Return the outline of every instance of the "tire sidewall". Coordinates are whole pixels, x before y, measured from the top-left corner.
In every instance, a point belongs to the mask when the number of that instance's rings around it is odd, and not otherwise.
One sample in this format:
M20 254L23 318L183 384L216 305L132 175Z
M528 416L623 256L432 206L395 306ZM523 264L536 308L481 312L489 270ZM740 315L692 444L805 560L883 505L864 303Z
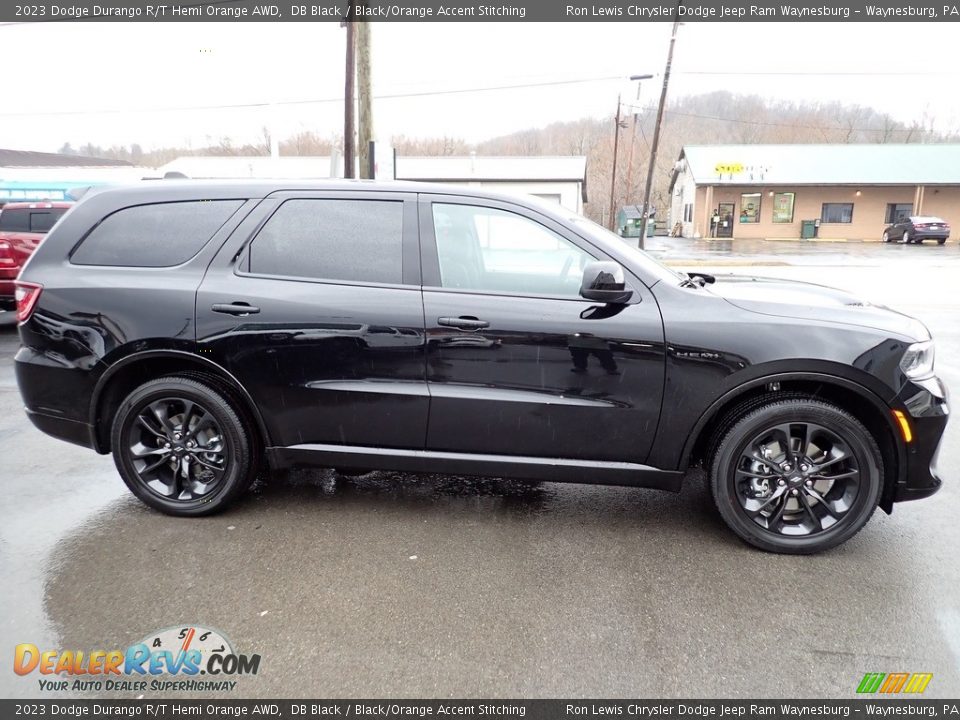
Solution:
M134 390L119 407L111 431L111 445L116 466L127 487L145 504L164 513L181 516L198 516L211 514L222 509L249 484L246 480L249 474L251 451L249 438L240 418L223 396L202 384L185 378L163 378L147 383ZM208 495L192 501L174 501L157 494L141 482L127 451L129 432L143 406L165 397L185 398L198 403L215 417L225 442L228 471L218 486Z
M865 427L851 416L835 407L814 401L793 401L769 405L746 416L735 425L720 444L711 469L711 485L718 508L724 520L741 538L760 548L777 552L804 554L818 552L839 545L857 533L871 517L878 504L883 484L882 458L876 443ZM760 433L770 426L788 422L808 422L822 425L839 435L852 451L861 473L861 487L854 505L836 526L809 537L792 537L770 532L758 525L745 515L735 489L735 467L746 446Z

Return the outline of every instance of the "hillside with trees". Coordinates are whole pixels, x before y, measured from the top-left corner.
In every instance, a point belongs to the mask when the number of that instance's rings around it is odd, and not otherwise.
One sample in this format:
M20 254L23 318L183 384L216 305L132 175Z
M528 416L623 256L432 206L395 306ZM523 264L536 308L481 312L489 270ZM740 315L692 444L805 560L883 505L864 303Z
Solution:
M676 98L666 108L651 205L665 209L670 175L683 145L736 143L907 143L960 142L960 132L936 132L932 116L913 123L903 123L870 108L838 103L794 103L768 100L760 96L720 92ZM583 118L524 130L472 144L455 137L416 138L396 135L392 140L399 155L462 155L473 151L480 155L587 155L589 201L585 211L592 219L603 222L609 207L614 138L614 118ZM649 107L637 115L635 133L633 115L624 114L619 146L616 205L641 203L656 109ZM202 148L162 148L145 152L139 145L106 148L87 144L75 149L68 144L61 148L62 152L129 160L139 165L158 166L182 155L268 155L271 137L265 128L260 143L236 145L228 136ZM280 141L281 155L326 156L341 145L340 134L306 131Z

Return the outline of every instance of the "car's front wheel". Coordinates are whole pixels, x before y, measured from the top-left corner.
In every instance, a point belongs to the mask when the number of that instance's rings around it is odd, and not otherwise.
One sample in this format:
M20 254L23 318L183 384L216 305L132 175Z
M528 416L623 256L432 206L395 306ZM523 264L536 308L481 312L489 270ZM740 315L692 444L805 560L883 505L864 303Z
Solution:
M889 233L889 232L885 231L882 236L882 241L885 243L889 243L891 240Z
M187 377L166 377L148 382L135 389L120 405L114 419L111 436L112 449L116 467L129 489L146 504L167 514L182 516L201 516L219 511L250 486L256 476L257 466L251 429L228 399L208 385Z
M835 547L852 537L865 525L878 505L883 481L883 462L877 443L860 421L835 405L811 399L791 399L771 402L737 420L719 443L712 463L710 481L714 498L723 519L739 537L758 548L779 553L809 554Z

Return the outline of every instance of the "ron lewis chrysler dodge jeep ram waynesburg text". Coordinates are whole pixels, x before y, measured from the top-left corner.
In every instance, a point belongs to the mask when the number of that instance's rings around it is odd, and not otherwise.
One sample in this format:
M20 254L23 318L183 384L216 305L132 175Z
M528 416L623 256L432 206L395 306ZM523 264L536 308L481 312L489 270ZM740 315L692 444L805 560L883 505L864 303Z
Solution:
M765 550L805 554L838 545L861 529L877 507L931 495L941 486L934 464L948 414L946 390L934 372L934 347L927 329L916 320L833 289L791 282L678 274L583 218L538 202L424 184L163 181L90 193L63 218L29 260L17 283L20 347L15 359L19 386L32 423L51 435L112 455L125 484L144 502L165 513L194 517L222 509L248 487L261 469L303 465L470 474L571 482L632 485L677 491L687 467L703 463L719 513L737 536Z

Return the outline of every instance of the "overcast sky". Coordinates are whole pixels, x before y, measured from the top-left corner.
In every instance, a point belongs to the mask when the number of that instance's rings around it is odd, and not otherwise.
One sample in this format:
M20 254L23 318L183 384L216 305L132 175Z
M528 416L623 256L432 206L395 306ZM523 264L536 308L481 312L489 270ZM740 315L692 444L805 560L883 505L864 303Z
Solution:
M330 102L279 106L275 122L281 137L309 128L326 135L342 129L344 31L335 23L79 23L0 25L0 47L9 67L18 66L17 84L7 84L0 107L0 147L56 151L63 143L112 145L138 142L146 149L167 145L201 146L227 135L238 144L261 138L261 128L271 122L267 108L203 110L183 109L201 106L326 99ZM871 106L907 121L932 113L942 130L960 129L958 26L950 23L691 23L680 28L670 95L694 94L717 88L781 98L847 101ZM671 27L670 23L396 23L373 23L375 95L414 93L652 73L659 77L642 85L642 103L657 97ZM612 114L619 90L632 102L637 84L611 79L545 87L377 100L373 106L378 137L448 135L474 141L554 121Z

